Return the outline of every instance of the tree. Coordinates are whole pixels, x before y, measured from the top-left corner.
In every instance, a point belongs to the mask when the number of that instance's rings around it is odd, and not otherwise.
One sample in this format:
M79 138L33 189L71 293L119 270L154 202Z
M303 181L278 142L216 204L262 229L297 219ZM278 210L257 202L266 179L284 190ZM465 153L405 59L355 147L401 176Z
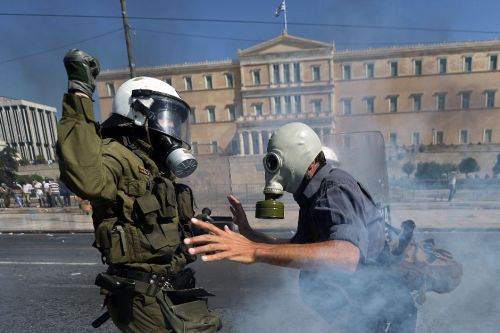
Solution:
M30 164L30 161L24 157L19 160L19 165L22 166L26 166Z
M413 173L415 169L415 165L410 161L408 161L402 166L402 170L406 175L407 173L408 179L412 173Z
M18 168L18 163L15 157L18 152L13 148L9 146L5 148L0 152L0 183L8 183L12 182L15 178L16 174L15 174Z
M422 162L417 164L417 169L415 175L416 178L422 180L439 180L443 172L442 171L442 167L439 163L433 162Z
M475 159L471 157L463 159L460 163L459 162L458 168L461 173L465 173L467 178L469 173L478 172L480 169L480 167Z
M493 176L496 178L499 173L500 175L500 154L497 155L497 160L495 165L493 166L492 170L493 172Z
M456 171L458 167L457 166L456 164L452 163L444 163L440 166L442 167L442 172L448 174L453 171Z
M45 158L42 154L35 156L35 164L47 164L47 160Z

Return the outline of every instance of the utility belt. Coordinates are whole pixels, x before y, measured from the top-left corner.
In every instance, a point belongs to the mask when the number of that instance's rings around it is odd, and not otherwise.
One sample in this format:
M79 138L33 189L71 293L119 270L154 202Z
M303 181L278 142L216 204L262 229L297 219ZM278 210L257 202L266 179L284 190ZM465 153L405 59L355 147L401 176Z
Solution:
M118 322L125 324L129 323L133 317L133 299L136 294L143 294L151 297L155 297L161 292L167 292L171 293L176 297L187 297L187 298L212 296L201 288L194 289L195 283L194 272L191 268L187 268L176 274L161 273L151 273L123 267L116 267L110 266L106 273L101 273L96 277L95 284L106 291L105 306L108 302L118 308ZM110 318L108 312L106 312L92 323L93 328L97 328Z

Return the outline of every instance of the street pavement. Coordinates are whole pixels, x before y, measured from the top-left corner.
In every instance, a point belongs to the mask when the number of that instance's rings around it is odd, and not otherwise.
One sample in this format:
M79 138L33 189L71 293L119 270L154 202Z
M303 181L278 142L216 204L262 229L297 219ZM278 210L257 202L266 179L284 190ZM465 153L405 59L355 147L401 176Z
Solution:
M450 230L493 230L500 229L500 201L477 201L473 202L461 201L446 202L440 201L436 202L398 203L391 204L391 223L397 227L402 220L413 219L421 230L435 229ZM62 232L69 233L93 232L91 216L84 214L76 207L69 208L0 208L0 233L43 233L47 232L58 233ZM285 207L285 220L270 220L256 219L253 205L245 206L249 221L254 228L260 230L295 230L298 217L298 211L297 206Z

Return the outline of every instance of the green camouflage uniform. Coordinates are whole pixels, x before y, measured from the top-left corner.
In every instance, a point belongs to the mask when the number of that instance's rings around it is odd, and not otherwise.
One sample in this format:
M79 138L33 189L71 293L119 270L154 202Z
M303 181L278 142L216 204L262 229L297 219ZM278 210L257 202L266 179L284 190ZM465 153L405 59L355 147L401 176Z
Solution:
M181 290L156 282L149 284L145 281L114 273L119 271L130 272L136 271L142 276L169 278L182 271L185 265L193 260L182 243L183 234L182 227L193 215L191 190L186 186L177 184L160 174L156 165L149 157L150 146L138 139L133 150L112 139L101 139L99 126L94 120L92 100L72 94L65 94L63 102L63 115L58 124L58 142L57 149L61 179L76 195L91 202L93 209L93 221L95 232L95 246L100 250L104 262L110 266L108 273L115 280L135 283L132 304L133 319L128 323L120 322L118 302L113 302L113 293L101 288L102 294L109 294L108 311L118 328L124 332L215 332L219 324L218 316L206 308L206 291L196 288Z

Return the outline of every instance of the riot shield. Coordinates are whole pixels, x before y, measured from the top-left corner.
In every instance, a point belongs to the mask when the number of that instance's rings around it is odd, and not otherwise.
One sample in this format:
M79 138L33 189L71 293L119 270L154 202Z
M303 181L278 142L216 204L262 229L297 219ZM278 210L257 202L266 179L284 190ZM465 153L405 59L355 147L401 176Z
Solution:
M348 172L356 178L368 191L376 202L386 206L389 202L388 173L386 159L384 138L380 132L372 131L362 132L338 133L323 137L323 146L333 150L337 156L340 168Z
M196 158L198 162L197 170L190 176L179 180L179 182L190 186L193 192L195 203L195 214L200 213L204 207L210 208L213 216L231 216L227 199L227 195L232 193L231 179L229 161L228 156L208 155L199 154Z

